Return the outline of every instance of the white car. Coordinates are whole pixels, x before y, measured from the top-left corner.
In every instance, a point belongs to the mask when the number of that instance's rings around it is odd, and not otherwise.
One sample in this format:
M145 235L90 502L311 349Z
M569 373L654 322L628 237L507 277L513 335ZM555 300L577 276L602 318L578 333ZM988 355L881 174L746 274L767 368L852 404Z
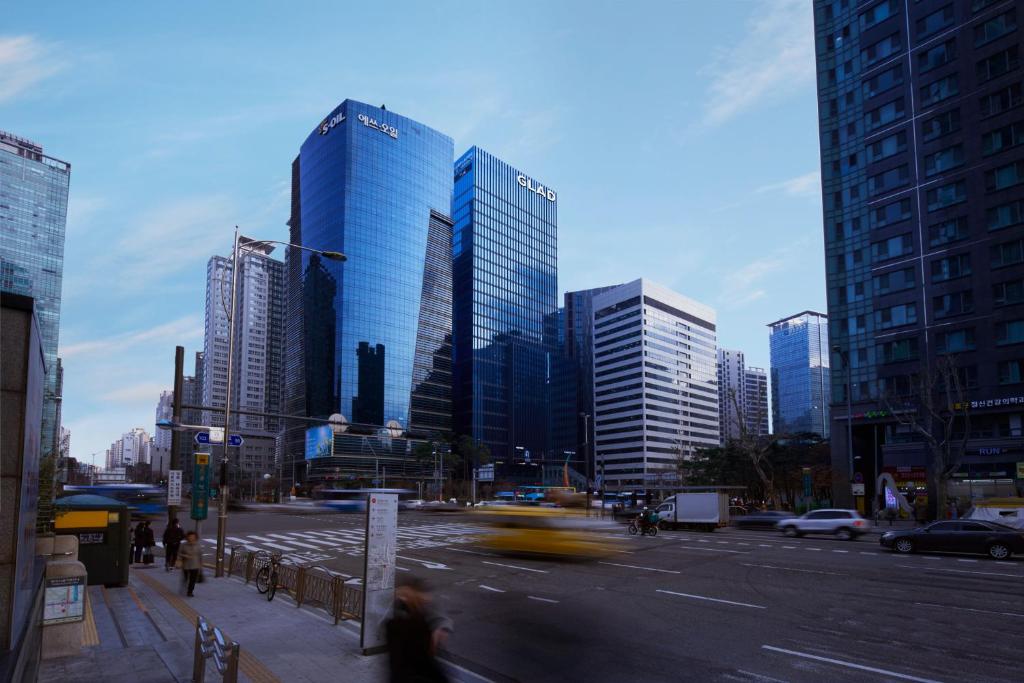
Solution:
M797 537L807 534L829 534L843 540L851 540L869 531L869 523L856 510L834 509L821 509L809 512L801 516L781 521L775 526L784 534L789 537Z

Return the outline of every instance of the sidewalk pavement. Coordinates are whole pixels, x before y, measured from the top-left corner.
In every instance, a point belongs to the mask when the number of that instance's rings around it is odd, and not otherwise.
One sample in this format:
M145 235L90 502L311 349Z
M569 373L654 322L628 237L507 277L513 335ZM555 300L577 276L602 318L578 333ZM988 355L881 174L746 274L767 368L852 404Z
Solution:
M86 644L80 656L43 661L39 679L40 683L138 683L183 683L191 680L196 617L200 614L240 645L240 680L252 683L310 683L336 680L369 681L386 679L386 659L382 656L365 657L359 652L358 625L347 621L336 626L322 611L300 607L280 592L272 603L236 577L215 579L207 568L205 581L196 587L194 598L185 598L180 586L181 571L165 572L161 565L132 568L129 586L122 588L89 587L86 614ZM207 681L221 680L211 661L207 664Z

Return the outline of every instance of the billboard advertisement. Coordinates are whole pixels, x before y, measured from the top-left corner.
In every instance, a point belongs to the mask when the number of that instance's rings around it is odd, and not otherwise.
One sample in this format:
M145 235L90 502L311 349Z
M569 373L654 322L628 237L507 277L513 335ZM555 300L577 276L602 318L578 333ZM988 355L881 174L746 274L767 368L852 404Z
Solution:
M328 457L332 455L333 445L333 431L328 424L306 429L306 438L305 459L309 460L324 457Z

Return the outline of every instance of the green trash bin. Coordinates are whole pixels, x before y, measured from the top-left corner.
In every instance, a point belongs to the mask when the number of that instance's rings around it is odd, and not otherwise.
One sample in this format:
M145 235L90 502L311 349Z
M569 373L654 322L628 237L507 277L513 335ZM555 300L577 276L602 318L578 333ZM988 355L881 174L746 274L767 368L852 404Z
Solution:
M61 497L54 502L56 511L55 534L75 535L79 542L79 560L87 567L89 585L123 586L128 584L130 560L130 511L126 504L117 500L97 495L84 494Z

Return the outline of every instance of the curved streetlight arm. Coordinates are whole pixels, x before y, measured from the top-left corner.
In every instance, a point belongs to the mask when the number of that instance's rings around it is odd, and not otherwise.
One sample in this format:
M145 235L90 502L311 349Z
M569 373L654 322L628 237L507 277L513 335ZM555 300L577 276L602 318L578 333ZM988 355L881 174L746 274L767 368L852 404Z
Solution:
M341 252L315 249L313 248L286 242L275 240L252 240L239 245L240 250L251 250L255 245L270 244L276 244L301 250L317 253L328 259L343 262L347 260L347 256Z

